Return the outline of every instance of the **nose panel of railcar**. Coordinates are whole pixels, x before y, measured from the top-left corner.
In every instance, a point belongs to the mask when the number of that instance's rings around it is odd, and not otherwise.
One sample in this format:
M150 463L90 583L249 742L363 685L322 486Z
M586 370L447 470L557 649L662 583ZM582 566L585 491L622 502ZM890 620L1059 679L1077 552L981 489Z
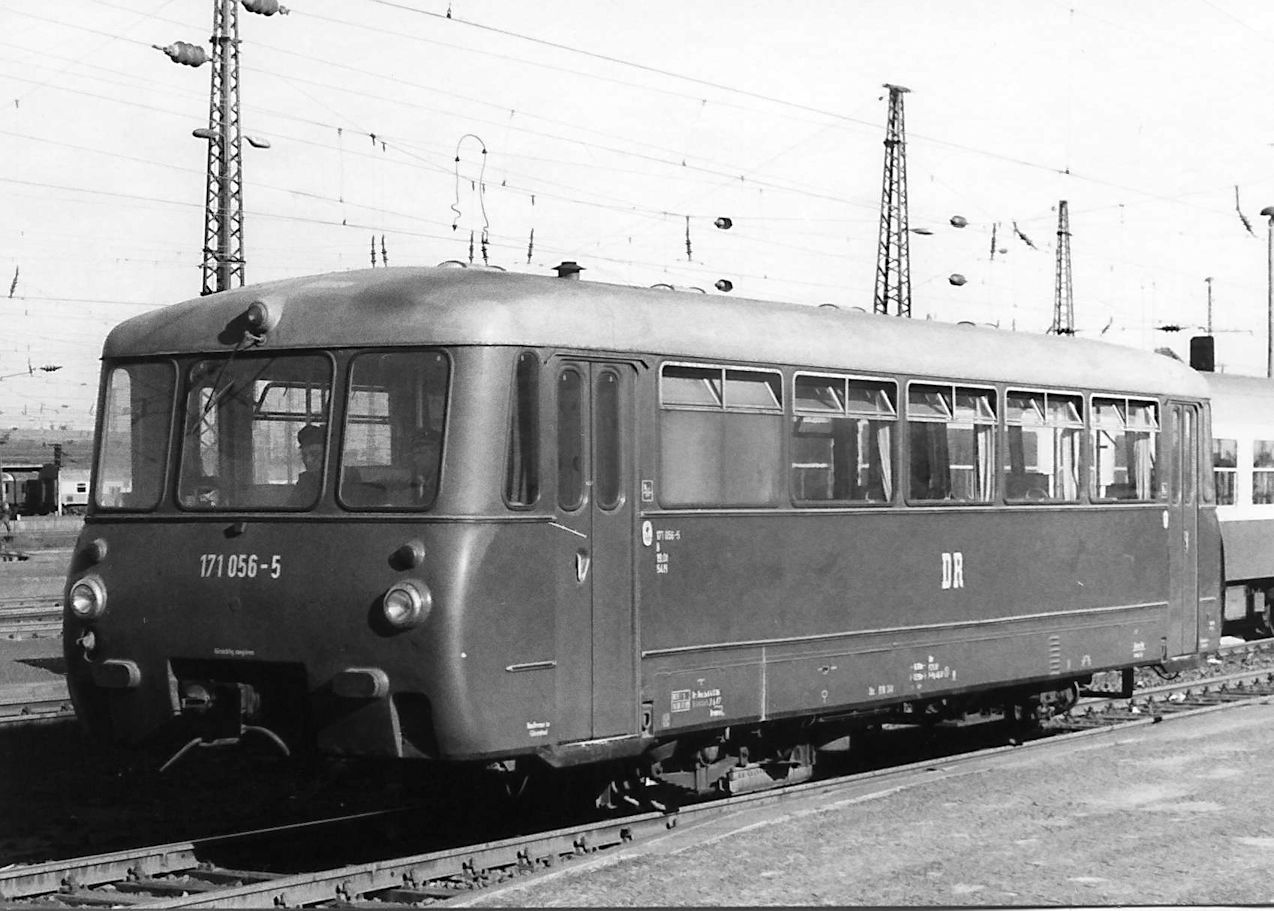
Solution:
M400 754L399 736L416 735L418 752L430 749L427 733L401 729L393 714L389 682L405 693L424 694L431 689L436 632L427 613L450 583L442 560L426 557L426 551L446 551L427 530L401 523L354 528L335 524L249 521L129 524L126 530L95 526L85 538L102 542L100 560L91 544L79 547L68 590L87 577L100 582L105 603L101 616L84 620L68 607L65 640L72 689L83 714L106 711L114 738L140 740L178 716L187 731L208 740L240 735L250 728L288 744L357 743L356 751ZM396 628L384 617L383 599L389 588L406 585L423 595L423 616L407 617L408 628Z

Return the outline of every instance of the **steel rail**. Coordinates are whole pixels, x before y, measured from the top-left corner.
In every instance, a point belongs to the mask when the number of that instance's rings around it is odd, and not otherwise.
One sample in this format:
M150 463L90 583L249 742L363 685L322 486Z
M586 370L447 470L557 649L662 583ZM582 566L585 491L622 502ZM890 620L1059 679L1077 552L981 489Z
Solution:
M773 803L824 795L839 796L865 786L881 793L933 778L934 773L957 774L1010 753L1059 747L1080 738L1267 701L1274 695L1274 670L1246 671L1150 688L1125 697L1085 700L1068 715L1049 723L1058 732L1016 743L691 805L667 812L649 812L520 837L296 875L222 870L199 863L199 854L207 848L232 841L402 812L385 811L213 838L0 870L0 901L62 892L72 902L99 903L113 896L133 907L274 907L374 901L383 908L456 898L574 859L649 841L675 828L682 830L726 813Z
M295 875L199 869L200 844L195 842L43 865L22 884L22 868L0 872L0 899L30 896L71 888L68 900L101 900L114 893L94 891L95 898L81 894L87 885L126 881L129 907L210 908L335 905L377 901L377 907L405 906L462 897L574 859L647 843L672 829L682 830L740 810L813 797L844 798L850 791L867 789L866 797L933 780L934 774L967 774L1022 750L1056 749L1076 740L1144 724L1238 707L1268 699L1269 688L1252 697L1232 692L1242 679L1269 678L1269 672L1248 672L1212 682L1204 681L1160 687L1151 698L1166 700L1175 691L1222 692L1229 687L1234 701L1180 706L1178 713L1121 717L1014 745L991 747L960 755L933 759L690 806L667 812L648 812L621 819L579 825L550 832ZM238 884L227 886L212 882L238 876ZM166 884L161 876L179 876Z

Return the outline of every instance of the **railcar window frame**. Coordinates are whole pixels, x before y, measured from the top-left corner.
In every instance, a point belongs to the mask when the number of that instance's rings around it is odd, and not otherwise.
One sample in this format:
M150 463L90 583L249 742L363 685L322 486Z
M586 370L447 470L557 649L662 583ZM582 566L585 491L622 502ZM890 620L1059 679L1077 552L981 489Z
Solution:
M342 422L335 468L335 499L342 509L352 513L381 512L410 513L432 510L445 483L443 465L448 439L448 428L455 377L455 357L445 346L428 345L418 347L364 348L351 352L343 367L344 377L340 414ZM418 383L372 384L385 374L384 360L393 358L405 361L401 369L388 371L396 377L407 377L411 368ZM354 457L353 438L356 430L367 435L367 449L376 454L374 459ZM425 384L426 375L441 363L442 390ZM359 372L362 363L382 359L368 375ZM365 396L366 402L356 408L355 395ZM439 399L440 414L435 413L434 399ZM433 365L424 361L432 355Z
M179 397L181 424L175 443L177 463L174 503L180 511L201 514L276 511L300 512L315 509L322 495L322 477L329 471L327 441L338 376L336 360L330 351L316 349L244 352L203 352L180 361ZM304 468L295 434L308 423L324 427L323 461L313 499L303 502L296 500L297 485ZM292 388L305 391L305 409L287 411L263 410L267 390L283 385L271 371L277 364L285 374L308 362L326 382L297 381ZM318 392L318 411L311 411L311 396ZM284 480L271 480L268 474L283 470Z
M557 501L559 508L566 512L575 512L586 505L586 486L587 468L585 461L587 455L584 444L588 417L586 410L586 397L588 393L588 382L584 371L574 364L568 364L558 369L555 385L556 408L557 488Z
M854 507L881 507L893 504L897 488L899 408L898 401L899 385L897 379L798 369L792 373L790 402L792 407L788 433L789 451L788 463L790 491L793 503L800 508ZM819 472L825 496L809 496L809 481L820 484ZM814 429L826 423L827 431Z
M1004 476L1004 501L1011 505L1036 504L1075 504L1083 501L1083 457L1087 431L1087 408L1083 394L1078 391L1011 386L1005 388L1002 409L1005 432L1001 465ZM1028 433L1035 434L1035 472L1026 472ZM1043 431L1049 431L1048 473L1040 470ZM1014 398L1029 398L1029 409L1019 409L1020 417L1014 417ZM1015 446L1013 428L1020 428L1020 439ZM1025 486L1014 489L1015 476ZM1070 485L1069 496L1062 490L1068 480ZM1015 471L1014 459L1020 459L1020 471ZM1037 417L1033 420L1026 419L1028 413Z
M1239 442L1237 438L1212 438L1212 460L1216 505L1221 506L1237 505L1238 456Z
M1261 506L1274 504L1274 440L1252 439L1251 482L1252 504Z
M909 379L905 385L905 408L903 420L906 430L907 443L905 503L926 506L986 506L995 504L999 487L1000 411L1000 396L997 387L974 382L940 381L925 378ZM913 494L921 464L917 443L925 444L923 464L929 467L935 457L946 464L946 493L939 496L925 496ZM921 429L939 424L951 430L970 431L971 465L951 461L949 432L939 440L931 431ZM967 472L977 496L953 496L954 479L953 469ZM929 395L947 393L950 397L915 401L914 392L927 389ZM933 471L931 466L925 483L927 492L941 493L942 487L934 488ZM989 451L984 456L979 449L979 436L989 437ZM985 412L978 402L989 405L989 414ZM929 439L918 440L923 435Z
M96 510L112 512L152 512L163 503L168 489L169 467L180 386L180 365L170 357L159 360L114 361L104 368L101 404L101 426L96 447L96 470L91 478L90 499ZM166 387L156 387L160 394L140 399L135 392L134 372L160 370L166 371ZM116 407L113 377L126 374L129 379L127 409ZM139 403L151 402L162 409L153 415L133 413ZM146 481L144 498L137 489L139 478ZM121 441L126 433L129 446L124 446ZM108 493L112 484L119 485L113 493ZM146 473L147 462L154 472ZM147 428L143 434L137 433L141 427ZM153 445L151 441L159 441L163 445Z
M658 373L659 474L658 501L665 508L771 508L783 505L789 496L786 474L783 470L784 385L781 367L670 360L660 363Z
M1105 504L1118 503L1122 504L1167 502L1167 485L1164 481L1160 447L1164 441L1163 418L1164 405L1160 400L1140 396L1093 392L1089 398L1089 436L1090 470L1088 488L1092 502ZM1143 455L1130 455L1125 451L1124 466L1119 466L1118 449L1112 438L1110 446L1103 447L1100 442L1103 432L1109 438L1112 430L1119 430L1124 437L1130 434L1149 434L1148 446L1140 447ZM1148 490L1148 496L1139 495L1142 481L1128 481L1133 468L1129 463L1133 457L1149 459L1149 465L1144 480ZM1101 456L1103 449L1113 450L1110 481L1104 484L1100 476L1106 465ZM1143 408L1149 410L1150 422L1133 419L1134 415L1144 416ZM1125 479L1122 483L1113 479L1119 471L1123 471ZM1116 494L1102 494L1103 489L1119 488ZM1144 467L1136 469L1138 474L1142 473Z
M541 400L543 363L536 351L520 350L515 358L509 404L508 444L506 448L506 473L503 494L505 505L512 509L523 510L534 507L539 501L541 490Z
M597 370L592 391L593 480L597 507L606 512L614 511L624 504L625 446L627 420L623 397L623 378L616 368L606 365Z

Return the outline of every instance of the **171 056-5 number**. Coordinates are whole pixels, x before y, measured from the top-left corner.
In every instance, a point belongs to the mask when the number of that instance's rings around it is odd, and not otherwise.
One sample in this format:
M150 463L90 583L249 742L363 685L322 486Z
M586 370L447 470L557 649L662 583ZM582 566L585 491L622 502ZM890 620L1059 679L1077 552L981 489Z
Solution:
M282 555L259 556L255 554L217 554L205 553L200 556L200 578L244 578L255 579L260 574L268 574L271 579L279 579L282 571Z

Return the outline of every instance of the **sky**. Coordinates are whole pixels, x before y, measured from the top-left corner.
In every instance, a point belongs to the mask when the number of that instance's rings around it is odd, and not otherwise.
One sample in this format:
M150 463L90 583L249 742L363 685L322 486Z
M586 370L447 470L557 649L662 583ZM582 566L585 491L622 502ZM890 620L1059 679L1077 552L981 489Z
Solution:
M547 0L295 0L286 16L239 13L241 129L270 148L243 147L245 275L248 283L370 266L374 239L377 267L464 262L547 275L563 259L581 263L585 281L698 288L714 295L722 278L735 296L873 309L890 84L903 86L912 316L1044 333L1053 321L1060 201L1067 201L1075 327L1080 336L1188 355L1189 338L1209 326L1209 294L1219 370L1265 374L1270 222L1259 213L1274 202L1274 4L1259 0L816 0L791 5L751 0ZM119 321L200 294L208 144L190 131L208 125L210 67L177 66L155 47L181 40L209 47L215 0L60 0L0 6L0 428L92 428L103 339Z

